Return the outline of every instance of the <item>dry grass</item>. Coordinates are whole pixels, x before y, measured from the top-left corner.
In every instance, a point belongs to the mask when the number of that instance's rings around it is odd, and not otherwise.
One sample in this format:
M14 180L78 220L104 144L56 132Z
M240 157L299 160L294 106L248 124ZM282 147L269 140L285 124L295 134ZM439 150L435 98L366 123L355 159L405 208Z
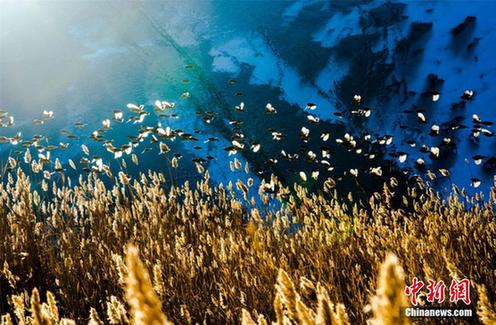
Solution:
M492 189L490 197L470 197L460 194L441 200L431 189L410 190L403 209L390 206L396 189L390 184L370 199L370 210L350 201L339 201L327 188L318 194L310 194L298 186L289 200L259 191L258 201L230 186L213 187L205 180L193 186L189 184L166 190L164 176L150 172L137 180L121 179L108 188L95 174L80 180L80 185L71 187L45 183L45 191L31 189L31 180L19 169L16 174L6 174L4 185L0 185L0 308L3 324L87 324L114 324L205 323L286 324L365 324L405 324L401 309L408 303L402 293L405 282L413 277L442 279L448 284L453 277L468 277L472 282L474 307L484 324L494 324L496 289L496 219L495 215L496 187Z

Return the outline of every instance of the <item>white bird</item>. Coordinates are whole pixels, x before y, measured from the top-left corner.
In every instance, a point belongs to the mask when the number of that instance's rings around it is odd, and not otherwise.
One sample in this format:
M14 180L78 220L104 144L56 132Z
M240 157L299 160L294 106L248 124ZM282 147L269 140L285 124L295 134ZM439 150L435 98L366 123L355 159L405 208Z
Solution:
M114 120L121 122L123 121L123 112L119 110L115 110L113 111L114 115Z
M302 127L300 131L300 135L303 137L307 138L309 135L310 130L308 128L304 127Z
M420 122L424 123L426 122L426 118L424 114L422 112L418 112L417 115L418 118Z
M462 96L463 99L471 99L473 97L474 93L474 91L472 90L465 90Z
M62 165L61 164L59 158L56 158L55 163L55 171L59 172L63 171Z
M75 170L77 170L77 168L73 160L71 159L68 160L68 161L71 168Z
M251 150L255 153L259 151L261 147L262 146L258 143L253 143L251 147Z
M371 167L370 169L370 173L373 174L377 175L378 176L382 176L382 170L381 166L377 166L379 167Z
M134 112L139 113L143 111L144 107L143 105L137 106L136 104L130 103L128 104L127 105L128 109L129 109Z
M90 155L89 148L84 144L82 144L81 147L84 153L89 156Z
M166 109L171 109L175 107L175 103L167 102L169 101L164 101L156 100L154 104L156 110L162 112Z
M481 181L477 178L471 178L471 186L475 188L477 188L481 185Z
M160 150L160 154L162 154L166 153L170 151L170 148L167 146L168 145L162 142L160 142L159 146Z
M273 114L277 113L277 110L269 103L267 103L265 109L267 113L275 113Z
M438 158L440 153L440 151L438 147L431 147L430 150L431 154L435 157Z
M305 109L314 110L317 108L317 105L313 103L307 103L306 107L305 108Z
M100 172L103 170L103 162L102 158L94 158L92 161L94 164L95 169Z
M238 149L243 150L245 145L236 140L233 140L232 143L232 145Z
M54 114L53 111L49 110L51 111L43 110L43 113L42 114L44 119L48 119L53 118Z
M314 152L310 150L310 151L307 152L307 156L309 160L314 161L317 157L317 156Z
M450 175L449 170L445 169L439 169L440 174L445 177L448 177Z
M244 102L240 102L240 104L235 106L235 110L238 111L244 111L244 106L245 106Z
M316 117L312 115L307 115L307 118L310 123L314 123L315 124L320 122L320 118Z

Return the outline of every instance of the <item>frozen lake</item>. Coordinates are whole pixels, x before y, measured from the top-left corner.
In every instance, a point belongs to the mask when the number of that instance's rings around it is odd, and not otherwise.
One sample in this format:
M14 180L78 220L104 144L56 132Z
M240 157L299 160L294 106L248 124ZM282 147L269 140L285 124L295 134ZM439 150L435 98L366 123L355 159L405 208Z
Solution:
M495 129L490 125L483 125L488 131L471 140L474 113L483 121L496 121L494 81L496 77L496 27L492 15L496 10L496 3L489 1L419 1L386 3L382 1L300 1L0 1L0 107L16 118L14 127L0 129L1 136L12 137L20 130L25 139L37 134L47 135L44 145L70 143L66 150L55 149L53 154L66 164L69 158L80 161L82 144L87 144L92 154L101 156L115 168L120 168L99 141L88 138L116 108L128 114L127 103L143 104L148 112L144 125L169 127L197 134L198 142L171 141L172 152L183 154L183 167L172 174L175 180L193 179L197 176L192 158L211 156L207 163L213 180L226 183L233 177L228 168L229 155L224 148L231 145L234 132L243 133L247 147L259 141L263 149L256 155L249 151L238 155L242 162L248 161L253 168L252 174L242 176L257 178L273 172L289 181L298 179L298 171L319 170L322 176L340 178L353 167L367 172L370 167L383 165L384 177L400 174L399 170L405 168L444 189L451 182L470 189L472 177L482 180L480 189L488 191L495 173L488 161L496 152L495 137L485 136ZM393 138L392 144L381 146L374 159L341 148L333 141L347 132L358 139L369 132L375 140L387 135ZM154 154L158 149L144 142L135 151L140 153L140 165L127 163L129 173L152 168L169 172L168 161ZM331 133L330 143L332 171L307 163L304 153L310 150L320 152L322 145L318 135L326 130ZM113 123L104 136L118 146L128 143L140 128L136 123ZM310 114L321 119L318 125L311 125L311 140L302 149L299 129L308 124L306 103L316 103L317 109ZM439 169L449 169L452 176L430 180L414 166L418 158L424 159L427 168L439 175ZM172 116L162 116L152 110L156 99L177 103ZM353 117L355 93L362 96L361 106L372 109L368 119ZM32 120L40 118L43 110L53 110L55 118L40 125L33 125ZM20 149L18 145L0 144L2 159ZM422 146L441 148L440 158L419 151ZM286 141L273 141L269 128L286 133ZM301 153L297 161L285 161L280 151ZM278 109L277 115L267 115L264 111L268 102ZM464 101L460 99L466 89L474 91L473 99ZM405 163L398 163L397 151L409 154ZM216 113L211 123L205 123L204 112ZM376 178L366 177L362 180L373 189ZM439 135L429 135L432 125L440 125ZM245 113L234 111L241 101L245 103ZM476 155L485 156L478 166L471 158ZM426 116L426 123L418 123L417 112ZM266 165L269 158L280 160L278 165ZM432 101L432 92L440 93L439 101ZM216 137L219 141L203 143L207 137ZM76 136L69 140L61 128ZM443 145L443 138L450 138L450 145ZM75 122L87 124L84 128L77 128Z

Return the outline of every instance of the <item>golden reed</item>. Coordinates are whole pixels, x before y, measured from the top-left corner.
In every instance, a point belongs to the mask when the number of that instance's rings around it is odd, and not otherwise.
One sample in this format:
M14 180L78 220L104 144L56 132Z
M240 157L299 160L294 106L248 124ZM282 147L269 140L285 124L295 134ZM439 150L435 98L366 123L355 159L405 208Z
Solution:
M410 189L407 195L400 197L395 192L395 181L388 182L381 193L374 193L367 207L349 197L338 199L331 179L320 192L310 194L302 187L286 188L273 177L270 187L279 189L271 194L247 184L211 185L207 175L199 183L170 187L161 173L149 172L136 179L120 176L109 186L97 175L81 176L77 185L72 186L56 181L40 183L19 168L16 173L7 173L0 187L0 298L1 324L186 324L202 323L291 324L407 324L401 310L408 304L403 294L405 282L413 277L442 279L447 282L454 277L468 277L473 283L472 301L480 323L494 324L496 293L496 219L495 215L496 189L492 188L488 196L477 195L472 197L457 189L446 199L425 186ZM422 321L427 324L450 323L448 320ZM393 206L392 201L403 202L401 209ZM443 307L454 307L448 302Z

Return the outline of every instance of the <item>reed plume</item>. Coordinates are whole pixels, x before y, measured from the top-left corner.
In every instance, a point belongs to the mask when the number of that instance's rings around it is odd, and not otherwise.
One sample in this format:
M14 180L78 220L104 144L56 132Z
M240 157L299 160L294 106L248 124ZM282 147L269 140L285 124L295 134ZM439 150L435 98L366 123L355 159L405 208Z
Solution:
M496 324L496 309L494 305L489 301L486 288L482 285L478 285L477 290L479 297L477 304L477 313L479 316L481 322L485 325L489 325Z
M406 297L403 292L405 287L403 270L399 263L398 258L394 255L388 254L380 269L377 284L376 294L372 299L372 309L375 317L370 321L374 324L392 325L410 324L404 313L404 309L407 305Z
M29 177L18 163L16 171L6 173L0 185L0 272L0 313L3 323L28 324L161 324L170 321L180 324L210 323L217 324L245 322L287 324L406 324L408 319L402 318L404 279L413 277L445 279L469 274L471 282L481 284L472 300L478 302L478 321L492 322L494 318L496 241L496 218L494 214L494 187L489 198L471 197L459 189L444 200L426 185L410 188L407 194L398 197L390 180L382 192L372 194L366 208L352 196L338 197L332 186L312 194L299 185L289 189L273 177L262 182L257 193L235 184L212 185L207 171L199 182L170 186L163 174L151 171L136 178L123 174L110 181L105 174L90 173L71 185L45 181L46 192L34 186L41 183L29 167ZM425 319L425 324L437 324L435 319ZM397 208L394 202L404 202L409 204ZM460 323L469 325L469 319L459 318ZM447 308L456 306L445 301ZM40 291L47 301L42 303Z
M153 290L152 284L148 273L146 269L139 258L138 249L134 246L130 245L127 250L126 259L126 264L128 271L126 279L126 295L127 301L130 307L131 320L131 324L156 325L171 324L162 312L162 305L159 299Z

